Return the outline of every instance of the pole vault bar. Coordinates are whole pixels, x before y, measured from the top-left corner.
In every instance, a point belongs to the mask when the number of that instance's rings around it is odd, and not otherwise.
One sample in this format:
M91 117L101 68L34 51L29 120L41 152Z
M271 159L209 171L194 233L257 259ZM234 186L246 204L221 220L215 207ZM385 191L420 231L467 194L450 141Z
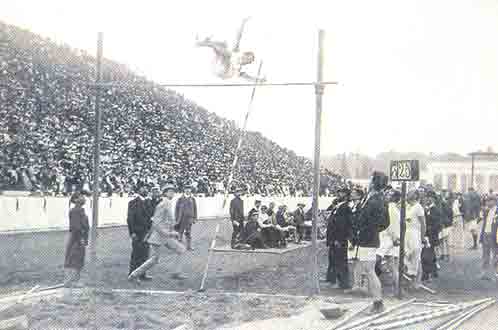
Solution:
M157 84L154 86L169 87L226 87L256 87L285 86L305 86L328 85L337 85L339 82L328 81L319 83L315 82L293 82L271 83L239 83L199 84ZM133 85L147 85L143 84L130 83L130 84L125 83L121 83L107 82L109 83L89 84L93 86L108 87L118 86Z

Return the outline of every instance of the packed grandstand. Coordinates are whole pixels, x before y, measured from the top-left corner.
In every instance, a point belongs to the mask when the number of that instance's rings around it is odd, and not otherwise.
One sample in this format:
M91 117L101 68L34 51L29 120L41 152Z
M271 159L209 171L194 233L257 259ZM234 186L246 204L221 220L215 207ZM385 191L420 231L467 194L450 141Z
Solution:
M90 188L91 179L95 92L91 84L95 78L95 58L87 53L39 36L23 29L0 22L0 154L0 190L24 190L59 193L69 193L75 189ZM224 119L196 104L175 91L163 88L141 76L135 74L125 66L107 59L103 62L103 77L105 81L116 81L124 84L103 89L101 104L103 111L102 159L103 177L101 190L111 193L133 192L141 185L163 185L167 182L173 182L179 187L188 182L194 185L198 193L210 194L223 190L230 172L236 146L241 131L234 122ZM311 194L312 166L310 159L301 157L269 140L259 133L249 132L246 136L240 152L239 165L234 174L235 182L254 194ZM342 180L340 176L324 170L322 181L322 191Z

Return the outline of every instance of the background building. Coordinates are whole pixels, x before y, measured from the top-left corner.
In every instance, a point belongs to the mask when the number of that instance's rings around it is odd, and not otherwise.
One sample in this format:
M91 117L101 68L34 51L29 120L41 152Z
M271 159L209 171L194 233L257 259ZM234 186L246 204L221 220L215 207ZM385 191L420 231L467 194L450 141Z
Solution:
M426 170L422 173L422 179L433 184L436 189L446 189L457 192L462 192L466 191L471 187L472 175L472 158L458 155L445 155L434 158L428 162ZM476 157L474 161L474 188L481 193L485 193L491 189L498 192L498 159L491 157Z

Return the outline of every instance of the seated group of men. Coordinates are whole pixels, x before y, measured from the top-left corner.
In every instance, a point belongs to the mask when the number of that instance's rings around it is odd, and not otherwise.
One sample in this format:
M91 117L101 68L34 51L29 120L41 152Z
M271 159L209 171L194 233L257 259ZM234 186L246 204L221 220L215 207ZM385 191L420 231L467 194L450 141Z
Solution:
M304 204L300 203L294 212L288 212L286 205L280 205L275 212L275 203L271 202L268 206L262 205L261 201L256 200L254 207L250 210L246 220L243 215L243 203L240 198L240 194L236 193L235 197L232 201L230 210L233 227L233 232L231 246L235 249L254 249L277 248L286 248L288 240L292 239L298 243L304 238L305 232L305 219Z

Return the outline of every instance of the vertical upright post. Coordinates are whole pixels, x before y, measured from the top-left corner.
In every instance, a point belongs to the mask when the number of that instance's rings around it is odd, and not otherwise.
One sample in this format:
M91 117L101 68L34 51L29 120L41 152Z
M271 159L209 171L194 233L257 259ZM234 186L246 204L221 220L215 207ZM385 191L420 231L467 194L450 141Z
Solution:
M323 43L325 34L324 30L319 30L318 39L317 77L317 80L315 86L316 104L315 125L315 141L314 164L313 190L312 211L313 216L312 221L312 260L313 294L319 294L320 292L319 280L318 257L317 234L318 210L318 206L320 178L320 151L321 129L322 105L322 98L324 90L324 85L320 84L323 80Z
M470 187L473 188L474 188L474 175L475 169L474 164L475 160L475 156L473 153L471 156L471 182Z
M401 200L400 221L400 241L399 258L398 281L397 294L399 299L403 298L402 297L402 293L401 284L403 276L404 267L405 245L406 223L406 198L407 186L406 182L402 182Z
M93 329L97 330L96 317L96 303L95 292L97 285L97 255L96 251L98 219L99 201L100 162L100 152L101 130L101 121L100 96L101 88L99 84L101 82L102 70L103 40L103 33L99 31L98 35L96 64L95 109L95 120L94 143L94 147L93 182L92 225L91 231L90 252L90 274L91 286L93 290L92 299L92 305L94 321L92 325Z

